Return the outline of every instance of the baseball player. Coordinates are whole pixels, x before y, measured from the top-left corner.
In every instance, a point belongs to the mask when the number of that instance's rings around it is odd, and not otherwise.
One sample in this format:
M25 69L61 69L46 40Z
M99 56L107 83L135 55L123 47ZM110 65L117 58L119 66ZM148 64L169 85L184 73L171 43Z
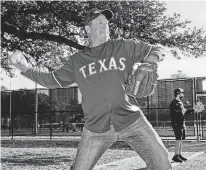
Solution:
M130 102L129 98L134 97L143 97L151 94L155 85L157 78L157 74L156 63L162 61L165 55L163 48L158 46L154 46L141 42L135 42L132 40L110 40L109 35L109 28L108 24L113 16L113 12L108 9L103 10L93 9L86 14L84 22L86 32L90 41L90 46L76 53L58 70L48 73L41 72L29 66L24 57L23 53L16 51L10 58L12 64L21 70L22 74L32 80L46 87L51 88L64 87L76 82L82 94L82 107L85 115L84 119L85 123L74 163L71 169L78 170L91 170L105 151L115 142L118 140L126 141L141 157L145 161L148 168L152 170L168 170L172 169L169 159L169 155L160 138L151 125L147 120L138 106ZM133 71L133 64L140 63L136 71Z
M181 162L188 160L181 155L182 145L182 140L185 140L185 123L184 116L187 110L184 107L183 102L182 104L182 100L184 97L184 93L185 93L183 89L181 88L179 88L174 90L174 97L175 97L170 104L170 108L171 122L174 133L176 138L175 149L175 154L172 160L176 162Z

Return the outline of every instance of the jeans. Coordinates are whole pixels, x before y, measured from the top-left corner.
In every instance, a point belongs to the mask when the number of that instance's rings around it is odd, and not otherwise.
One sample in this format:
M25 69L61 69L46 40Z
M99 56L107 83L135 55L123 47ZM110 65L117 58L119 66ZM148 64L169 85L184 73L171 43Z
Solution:
M142 114L135 122L126 128L118 132L115 131L111 124L110 130L105 133L95 133L90 131L85 128L83 130L80 142L78 148L75 161L72 170L92 170L95 165L99 159L108 148L116 141L121 140L129 144L133 149L145 162L149 170L171 170L172 168L169 157L169 154L158 135L151 125Z

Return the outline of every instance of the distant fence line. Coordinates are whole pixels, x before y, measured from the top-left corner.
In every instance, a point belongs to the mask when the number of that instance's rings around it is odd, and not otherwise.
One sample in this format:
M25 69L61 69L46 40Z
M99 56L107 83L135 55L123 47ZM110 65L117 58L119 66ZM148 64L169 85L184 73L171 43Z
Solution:
M81 106L81 96L77 87L69 87L71 88L51 89L18 90L8 91L1 91L1 99L2 112L1 116L2 136L21 135L68 135L68 132L81 132L84 124L83 113ZM169 104L174 97L173 92L175 88L182 88L186 91L185 96L184 104L186 108L192 108L196 102L197 97L200 97L203 103L206 104L206 90L203 83L206 79L206 77L197 77L199 78L177 79L169 79L159 80L155 89L155 93L149 97L137 99L138 103L142 109L147 118L155 128L161 127L161 132L157 132L163 136L173 136L172 132L168 131L163 134L162 133L165 129L169 129L170 123ZM192 128L190 135L192 136L201 133L202 137L206 137L205 126L206 114L203 112L198 120L194 115L186 117L187 125ZM197 132L196 129L199 125L199 129ZM194 124L197 119L198 123ZM202 128L200 133L200 127Z

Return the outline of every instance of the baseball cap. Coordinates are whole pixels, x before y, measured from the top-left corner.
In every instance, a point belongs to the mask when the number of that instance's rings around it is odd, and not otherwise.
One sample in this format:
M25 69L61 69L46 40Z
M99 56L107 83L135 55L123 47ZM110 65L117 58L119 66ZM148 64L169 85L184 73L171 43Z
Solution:
M174 90L174 94L176 95L181 93L185 93L183 89L182 88L178 88Z
M84 22L85 27L87 25L88 25L89 22L96 18L101 14L105 15L105 17L106 17L108 21L112 19L113 15L114 15L112 11L108 9L99 10L97 9L92 9L94 10L90 10L85 17Z

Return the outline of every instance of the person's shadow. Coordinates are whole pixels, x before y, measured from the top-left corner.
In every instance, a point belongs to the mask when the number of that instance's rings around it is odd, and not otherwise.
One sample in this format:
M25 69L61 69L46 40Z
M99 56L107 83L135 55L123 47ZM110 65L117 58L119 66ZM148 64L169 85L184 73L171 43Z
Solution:
M42 154L37 154L31 153L33 154L25 154L21 155L9 156L2 158L1 159L1 163L8 163L13 166L32 166L30 165L37 166L42 166L57 165L57 166L63 162L68 163L72 163L72 159L67 156L62 156L60 157L54 156L48 157L40 155ZM30 155L30 159L29 157Z

